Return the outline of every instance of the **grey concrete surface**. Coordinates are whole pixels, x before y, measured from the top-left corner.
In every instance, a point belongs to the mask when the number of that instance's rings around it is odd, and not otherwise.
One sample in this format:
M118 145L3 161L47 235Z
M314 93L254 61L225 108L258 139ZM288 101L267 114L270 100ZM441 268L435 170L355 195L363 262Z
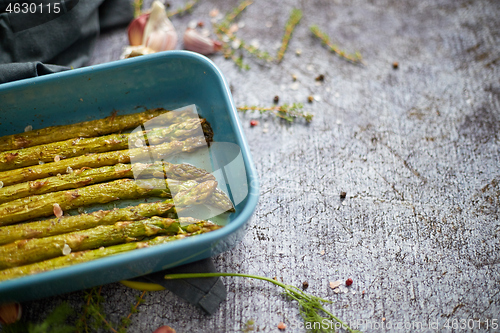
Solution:
M366 332L498 332L490 327L493 319L500 320L500 136L500 1L444 0L431 1L393 0L277 1L256 1L237 19L241 27L236 34L247 42L258 41L260 48L276 54L290 9L295 7L303 10L303 18L294 33L284 59L280 64L264 62L244 52L244 61L252 68L244 72L220 55L211 56L231 86L236 105L272 106L274 95L279 95L281 103L304 102L304 110L315 114L312 123L297 122L291 125L267 115L241 114L241 119L261 181L261 198L248 232L242 242L232 250L216 257L215 262L220 271L264 275L297 286L308 280L310 292L333 301L328 307L334 314ZM161 325L170 325L179 332L244 332L247 320L253 320L256 332L278 332L277 325L282 321L288 325L286 332L304 332L296 304L285 299L277 288L264 282L234 278L224 278L229 297L214 316L208 316L167 291L149 293L132 320L129 332L151 332ZM129 312L129 306L140 293L117 283L103 286L105 314L116 322ZM127 42L125 28L102 34L96 45L92 64L116 60ZM171 20L181 32L192 20L202 20L210 27L210 10L217 8L222 13L229 12L239 2L213 0L200 2L189 15ZM37 321L63 300L79 306L84 298L84 291L23 304L26 318ZM318 24L337 45L349 52L359 51L364 56L365 66L351 65L330 52L308 31L311 24ZM328 282L352 278L355 283L344 292L334 293ZM250 119L259 119L259 125L251 128ZM321 84L314 79L321 74L326 78ZM317 99L311 103L306 102L309 95ZM346 199L340 200L341 191L346 191ZM171 1L174 8L183 1Z

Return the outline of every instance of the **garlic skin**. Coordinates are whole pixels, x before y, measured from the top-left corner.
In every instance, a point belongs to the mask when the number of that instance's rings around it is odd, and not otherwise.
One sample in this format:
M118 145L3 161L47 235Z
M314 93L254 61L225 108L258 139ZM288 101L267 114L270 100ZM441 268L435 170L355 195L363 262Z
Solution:
M187 28L183 36L184 46L185 49L205 55L212 54L221 50L222 46L221 42L213 40L208 37L204 36L196 30L191 28Z
M140 46L129 46L125 47L120 57L120 59L130 58L143 55L155 53L157 52L153 50L142 45L138 45Z
M157 52L175 49L178 38L177 33L173 25L167 15L165 6L160 1L156 0L152 5L150 14L144 29L142 45Z
M130 24L128 28L128 31L129 45L134 46L142 45L144 32L144 29L148 20L150 15L149 13L145 13L134 19Z

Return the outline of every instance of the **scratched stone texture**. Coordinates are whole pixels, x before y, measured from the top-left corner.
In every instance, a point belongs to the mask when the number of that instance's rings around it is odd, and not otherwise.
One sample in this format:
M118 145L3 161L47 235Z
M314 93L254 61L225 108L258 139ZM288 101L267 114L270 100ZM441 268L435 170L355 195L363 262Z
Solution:
M242 123L260 177L261 197L253 219L242 242L233 249L214 258L219 271L265 275L296 286L308 281L308 292L334 301L328 307L332 313L366 332L497 332L484 326L500 317L500 2L455 0L419 1L406 0L260 1L251 4L236 20L241 25L236 35L248 42L258 42L261 48L275 55L291 8L300 8L304 15L293 35L282 63L267 63L245 53L244 60L251 68L246 72L220 55L210 57L220 68L231 87L235 104L271 106L276 94L282 103L304 102L304 110L315 114L310 125L300 121L290 124L268 115L241 114ZM288 325L287 332L304 332L296 305L280 295L280 290L265 282L234 278L223 278L229 295L215 315L208 316L167 291L149 293L131 323L129 332L152 332L161 325L170 325L179 332L238 332L248 330L247 321L254 320L254 332L278 332L277 324L282 321ZM128 314L130 305L140 293L117 284L103 286L105 313L113 322ZM127 40L124 28L104 33L96 43L92 64L117 60ZM190 15L171 19L181 32L193 20L202 20L210 28L209 10L216 8L225 14L237 5L237 0L200 2ZM79 307L85 295L82 291L24 304L26 319L40 319L63 300ZM349 52L360 51L366 66L352 65L329 52L308 30L311 24L317 24L340 47ZM334 293L328 282L350 278L355 282L346 292ZM451 329L446 322L474 319L474 329ZM251 128L250 119L259 119L259 125ZM173 7L181 6L183 1L170 1ZM324 75L324 82L314 80L320 74ZM341 191L346 191L346 199L340 200ZM307 96L313 96L315 100L308 104Z

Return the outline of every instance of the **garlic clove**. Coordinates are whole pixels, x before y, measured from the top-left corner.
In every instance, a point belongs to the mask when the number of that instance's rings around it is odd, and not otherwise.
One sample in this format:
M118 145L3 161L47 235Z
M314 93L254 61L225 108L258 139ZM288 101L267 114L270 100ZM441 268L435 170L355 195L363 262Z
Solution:
M162 51L171 50L175 48L177 43L178 38L177 33L172 23L168 18L165 7L160 1L156 0L152 3L150 15L144 28L142 44L143 45L157 52Z
M3 324L12 324L16 322L21 318L22 310L21 305L18 303L7 303L9 304L4 304L0 305L0 323Z
M144 29L149 18L150 14L146 13L141 15L133 20L129 25L128 30L129 45L133 46L137 46L142 44L143 38Z
M196 29L189 28L185 30L184 37L183 36L184 46L185 49L205 55L208 55L217 52L221 50L222 46L221 42L213 40L210 38L199 33Z
M165 325L166 326L162 326L155 330L153 333L176 333L175 329L174 329L170 327Z
M147 48L157 51L162 51L171 50L175 49L177 42L177 33L173 32L169 30L162 26L161 28L154 30L149 34L145 44Z

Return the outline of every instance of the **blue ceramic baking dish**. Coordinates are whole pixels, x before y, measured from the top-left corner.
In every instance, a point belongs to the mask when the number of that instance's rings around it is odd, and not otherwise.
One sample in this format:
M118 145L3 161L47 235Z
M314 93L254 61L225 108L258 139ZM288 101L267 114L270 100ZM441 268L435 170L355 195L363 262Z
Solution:
M30 124L34 129L57 125L68 124L107 117L115 110L120 114L140 112L136 107L174 109L192 104L196 105L201 115L208 120L214 130L214 142L221 142L239 148L238 180L232 184L232 191L240 194L235 204L236 212L229 215L227 224L219 230L165 244L133 251L52 271L0 282L0 303L31 300L131 278L213 256L228 250L235 246L241 239L258 202L259 190L258 179L228 85L220 71L211 60L198 54L186 51L169 51L145 56L137 57L0 85L0 136L22 132Z

